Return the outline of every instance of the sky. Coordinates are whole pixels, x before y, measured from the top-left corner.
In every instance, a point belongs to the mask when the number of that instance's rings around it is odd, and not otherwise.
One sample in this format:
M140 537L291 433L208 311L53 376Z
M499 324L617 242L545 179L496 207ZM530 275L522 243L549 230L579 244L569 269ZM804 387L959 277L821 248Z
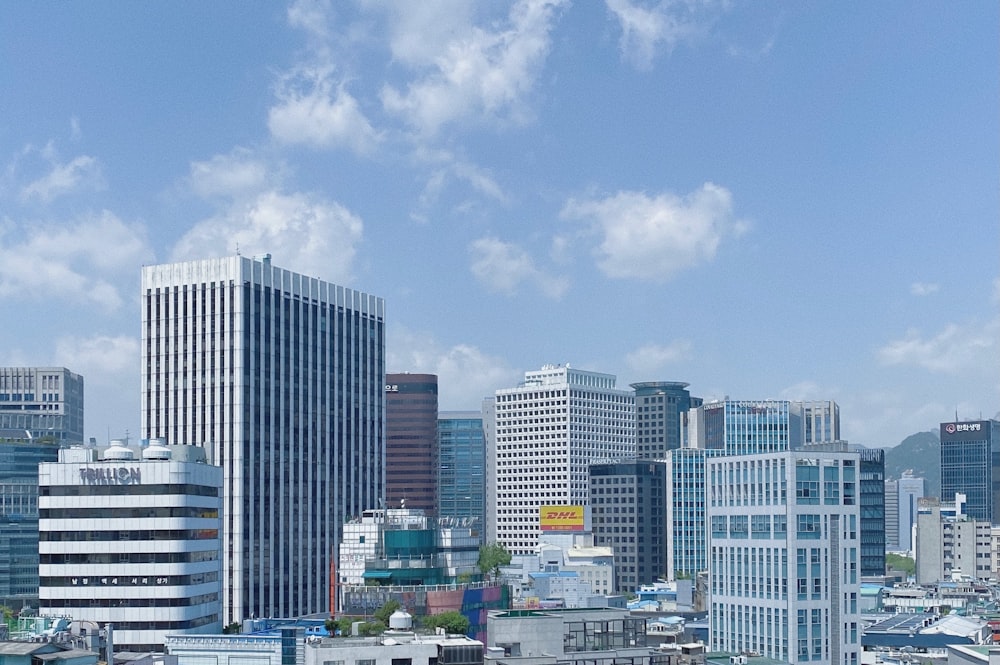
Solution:
M270 253L274 264L386 298L388 371L438 374L441 410L476 409L496 389L516 386L525 372L554 362L616 375L619 388L638 381L686 381L693 395L710 399L834 399L840 404L843 438L868 446L889 446L945 421L994 417L1000 410L1000 94L1000 4L987 1L788 2L737 0L298 1L294 2L97 2L0 3L0 365L64 366L85 376L87 437L139 436L140 266L225 255Z

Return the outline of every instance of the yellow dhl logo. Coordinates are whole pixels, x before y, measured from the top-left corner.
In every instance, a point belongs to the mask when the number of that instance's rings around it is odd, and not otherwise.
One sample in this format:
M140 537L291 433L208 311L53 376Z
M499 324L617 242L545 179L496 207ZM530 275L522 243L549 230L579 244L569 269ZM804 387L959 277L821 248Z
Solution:
M549 511L544 516L546 520L561 520L580 519L582 515L575 511Z

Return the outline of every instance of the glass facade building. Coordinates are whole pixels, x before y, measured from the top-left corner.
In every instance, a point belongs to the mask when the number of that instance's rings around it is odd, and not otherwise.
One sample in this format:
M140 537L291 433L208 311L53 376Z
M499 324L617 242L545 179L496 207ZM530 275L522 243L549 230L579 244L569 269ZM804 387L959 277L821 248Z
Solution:
M667 452L681 447L682 420L686 419L688 410L702 405L702 398L692 397L687 389L689 384L682 382L656 381L630 384L635 391L636 415L636 458L643 460L663 460L666 456Z
M417 509L434 516L437 509L438 459L437 448L438 388L437 376L429 374L390 373L385 378L386 442L385 500L388 508Z
M26 606L37 608L39 581L38 520L38 469L40 463L57 461L59 448L57 443L40 443L31 439L17 439L0 431L0 604L18 611Z
M814 662L841 665L857 665L860 661L861 616L859 611L860 569L859 453L810 450L718 457L707 461L708 485L710 628L711 649L733 653L753 653L793 665Z
M653 583L667 575L667 543L663 526L666 519L666 463L647 460L643 461L591 464L590 469L590 499L592 507L592 526L595 546L611 547L614 553L615 593L635 593L641 585Z
M66 443L82 443L84 439L84 378L62 367L0 367L0 439L4 436L3 432L12 430L11 436Z
M885 576L886 568L886 517L885 494L885 450L878 448L857 448L860 458L859 477L861 558L860 565L861 576Z
M438 414L438 517L460 520L471 519L483 530L485 523L485 436L481 411L445 411Z
M963 493L966 497L965 512L970 518L995 524L1000 520L1000 422L992 419L978 421L941 423L940 428L941 502L954 502L956 493Z
M141 372L141 436L206 447L210 462L224 467L222 565L225 624L252 616L293 616L330 611L331 567L346 519L378 506L384 496L385 340L383 299L277 267L265 256L253 258L238 256L144 267L142 271Z

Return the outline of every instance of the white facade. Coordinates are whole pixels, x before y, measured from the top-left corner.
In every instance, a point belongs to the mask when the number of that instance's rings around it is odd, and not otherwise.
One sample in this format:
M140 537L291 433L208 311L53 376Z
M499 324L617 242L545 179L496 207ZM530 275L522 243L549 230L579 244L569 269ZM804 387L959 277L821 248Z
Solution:
M789 451L707 459L710 613L712 650L740 653L753 651L789 663L823 662L835 665L858 665L860 652L859 573L860 558L859 461L858 453Z
M99 462L94 448L61 449L59 461L39 464L40 615L71 616L74 620L113 625L115 648L137 651L162 650L166 633L212 633L221 631L220 495L223 469L205 463L170 459L170 451L179 448L151 445L142 454L121 445L112 445Z
M916 583L929 584L957 579L983 580L993 576L992 559L992 531L990 522L974 520L964 513L965 495L956 492L956 501L942 503L935 497L922 497L918 503L915 550L916 558Z
M63 367L0 367L0 430L26 431L29 438L53 440L63 444L82 443L84 439L84 378Z
M330 556L336 560L342 525L352 516L379 505L384 486L384 300L271 265L269 254L255 259L239 256L144 267L142 273L141 436L204 445L211 461L224 467L223 580L225 624L252 616L293 616L330 611Z
M490 469L496 481L491 484L496 517L488 536L489 540L501 543L513 554L532 554L538 545L540 532L539 511L542 505L589 505L589 463L635 456L635 426L634 397L632 391L616 389L614 375L572 369L568 366L546 365L541 370L526 372L524 383L516 388L497 390L494 401L495 429L487 432L487 459L495 463Z

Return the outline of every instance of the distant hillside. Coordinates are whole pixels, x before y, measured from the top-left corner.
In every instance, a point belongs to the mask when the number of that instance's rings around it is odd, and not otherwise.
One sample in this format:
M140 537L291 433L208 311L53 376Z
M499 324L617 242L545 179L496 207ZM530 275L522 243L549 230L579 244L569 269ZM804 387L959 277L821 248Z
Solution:
M940 446L939 435L937 431L927 431L910 435L895 447L885 448L885 468L886 478L893 479L898 479L904 471L911 470L914 476L924 478L927 496L940 496Z

